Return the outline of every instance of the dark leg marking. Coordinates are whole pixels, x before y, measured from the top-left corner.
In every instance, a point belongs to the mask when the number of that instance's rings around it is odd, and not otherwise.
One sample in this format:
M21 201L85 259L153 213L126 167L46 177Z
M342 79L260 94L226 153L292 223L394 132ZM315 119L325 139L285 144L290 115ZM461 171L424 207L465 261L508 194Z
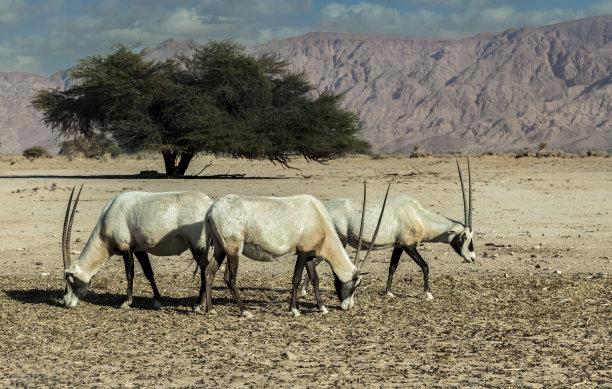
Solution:
M398 265L401 255L403 251L403 248L397 248L396 246L393 250L390 262L388 278L386 288L386 294L391 296L393 295L391 291L393 277Z
M245 313L246 309L245 305L241 298L240 293L236 285L236 280L239 263L239 253L235 253L231 255L227 255L228 260L226 266L226 271L224 276L224 280L232 293L240 310L241 314L246 316L250 316L250 314Z
M296 300L297 290L299 286L306 260L308 259L306 254L303 252L298 252L296 263L292 280L292 291L290 303L290 309L296 317L300 315L297 309L297 304Z
M133 279L134 271L134 259L131 250L122 252L122 254L124 261L125 268L127 281L127 299L122 305L123 308L127 308L131 306L132 302Z
M145 276L149 282L152 288L154 294L154 298L157 304L161 305L161 296L159 292L154 279L154 275L148 254L144 251L135 251L134 254L138 260L140 264Z
M415 246L408 246L404 248L404 249L409 256L420 266L423 273L424 281L424 290L426 295L428 299L432 298L431 295L428 278L429 269L428 265L418 252Z
M311 257L306 260L305 264L307 272L307 276L311 279L315 296L317 302L317 306L322 313L327 313L327 309L323 305L319 290L319 278L316 269L316 260Z
M219 267L222 263L226 256L226 254L220 244L215 244L214 249L213 260L209 261L207 266L203 271L205 279L202 286L205 290L206 302L206 311L212 313L216 313L213 308L212 301L212 290L213 280L216 273ZM198 303L200 307L203 303L204 296L200 294L199 302Z

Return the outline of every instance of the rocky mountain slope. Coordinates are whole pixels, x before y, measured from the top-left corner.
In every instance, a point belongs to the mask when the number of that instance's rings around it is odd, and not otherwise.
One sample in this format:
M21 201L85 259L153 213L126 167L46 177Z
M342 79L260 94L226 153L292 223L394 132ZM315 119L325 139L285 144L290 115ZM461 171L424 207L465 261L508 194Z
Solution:
M534 149L541 142L547 142L550 147L568 150L590 149L612 149L612 14L537 28L511 30L498 34L485 34L460 40L326 33L315 33L248 48L255 54L272 51L290 62L293 70L306 71L312 82L321 88L345 94L344 106L360 114L365 126L361 136L371 143L375 152L408 152L418 143L426 151L452 151L517 150L527 147ZM34 140L30 134L39 133L43 141L50 131L35 126L37 114L27 108L28 93L40 88L46 81L50 85L61 85L62 79L49 80L37 75L0 74L0 140L3 152L19 152L13 145ZM168 40L156 47L144 49L142 54L151 59L162 59L177 53L188 54L199 46L197 42Z

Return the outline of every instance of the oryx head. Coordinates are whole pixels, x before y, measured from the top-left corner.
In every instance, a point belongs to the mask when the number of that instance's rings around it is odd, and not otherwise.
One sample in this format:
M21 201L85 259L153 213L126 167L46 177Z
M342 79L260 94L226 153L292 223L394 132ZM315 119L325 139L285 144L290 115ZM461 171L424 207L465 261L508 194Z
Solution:
M78 277L80 272L78 265L70 263L70 238L73 220L83 185L81 187L78 193L71 213L70 209L72 204L72 200L74 192L74 187L71 193L68 204L64 222L62 238L62 249L65 284L64 302L67 307L74 307L78 303L79 299L83 297L88 290L90 282L83 281Z
M335 279L335 286L338 297L341 302L341 309L346 310L352 308L354 304L354 300L353 295L356 288L361 282L362 276L369 272L358 269L356 269L353 275L353 280L343 283L334 273ZM363 233L366 202L367 181L364 180L364 190L362 207L362 211L358 244L354 261L355 265L358 265L361 245ZM375 242L384 212L390 188L390 184L389 184L383 203L376 228L367 252L360 265L363 266L368 257Z
M474 262L476 256L474 251L473 242L472 213L472 195L471 172L470 168L469 157L467 157L468 175L469 200L466 203L466 196L462 174L458 161L456 159L458 172L462 190L464 209L464 227L459 231L456 234L453 238L450 243L453 248L460 256L464 258L465 262Z
M363 275L368 273L367 271L363 271L359 269L356 269L351 280L345 282L341 281L334 272L334 284L338 298L341 303L341 309L347 310L353 307L354 303L354 299L353 295L357 287L361 283Z

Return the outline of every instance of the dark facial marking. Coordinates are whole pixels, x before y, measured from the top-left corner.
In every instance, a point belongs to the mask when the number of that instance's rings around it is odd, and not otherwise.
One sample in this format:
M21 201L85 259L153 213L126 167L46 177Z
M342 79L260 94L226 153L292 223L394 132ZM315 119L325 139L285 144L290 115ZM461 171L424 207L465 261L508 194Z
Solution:
M457 254L461 255L461 251L463 244L465 240L465 235L463 234L457 234L452 240L450 244L457 253Z
M336 291L338 297L340 302L344 301L345 299L351 297L354 292L358 284L359 278L350 280L346 282L342 282L334 272L334 283Z
M79 279L70 273L66 273L66 279L72 290L75 295L80 299L85 295L90 286L90 282L85 282Z

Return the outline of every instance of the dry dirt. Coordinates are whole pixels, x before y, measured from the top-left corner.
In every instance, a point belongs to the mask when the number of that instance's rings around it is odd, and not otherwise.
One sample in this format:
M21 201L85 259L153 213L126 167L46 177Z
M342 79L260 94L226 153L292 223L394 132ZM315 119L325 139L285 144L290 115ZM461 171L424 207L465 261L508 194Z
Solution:
M130 309L120 309L126 286L123 264L118 256L108 259L96 277L86 298L74 309L63 308L60 236L69 188L85 183L72 235L72 251L80 252L104 204L117 193L129 190L160 191L200 189L214 198L230 193L282 196L307 192L325 201L339 197L360 197L363 178L371 179L369 197L382 196L389 182L393 193L408 193L441 214L461 220L463 212L454 158L432 157L419 159L351 157L324 165L295 162L305 176L267 163L209 157L197 158L188 173L195 174L212 159L214 163L201 174L247 174L243 179L147 179L136 176L142 170L163 170L161 159L123 159L103 161L49 159L30 162L17 157L0 159L0 387L377 387L611 387L612 283L610 279L612 247L612 158L541 159L488 156L472 157L476 264L464 264L448 245L427 243L419 248L431 269L432 302L424 299L420 268L403 256L394 281L395 299L382 295L391 250L375 251L364 268L370 271L356 295L356 306L348 312L340 311L328 265L320 265L321 287L329 315L318 314L312 294L299 300L303 316L294 319L288 308L293 262L263 263L242 259L237 281L254 319L241 318L234 302L218 275L213 294L218 316L194 313L191 308L199 287L199 276L193 277L195 266L187 252L179 257L152 257L152 264L165 306L155 311L149 285L137 264L134 306Z

